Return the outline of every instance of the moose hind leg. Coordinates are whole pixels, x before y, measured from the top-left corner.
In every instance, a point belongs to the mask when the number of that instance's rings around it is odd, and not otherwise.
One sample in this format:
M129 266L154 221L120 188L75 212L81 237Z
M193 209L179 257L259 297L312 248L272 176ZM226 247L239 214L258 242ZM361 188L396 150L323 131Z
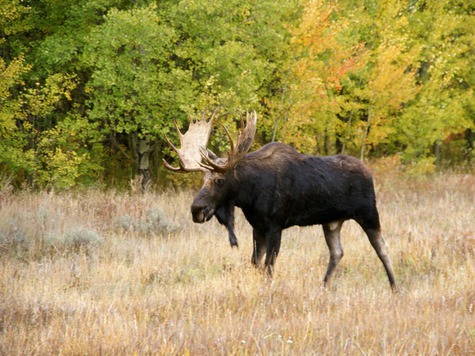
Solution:
M395 292L397 289L395 277L392 266L392 262L388 253L388 248L386 243L382 235L380 227L373 228L362 226L369 239L371 244L375 250L384 267L388 277L391 288Z
M326 243L329 249L330 255L329 261L326 273L324 279L324 286L327 287L331 279L333 273L336 267L342 258L344 254L341 244L340 239L340 232L344 221L337 221L327 224L323 224L323 229Z

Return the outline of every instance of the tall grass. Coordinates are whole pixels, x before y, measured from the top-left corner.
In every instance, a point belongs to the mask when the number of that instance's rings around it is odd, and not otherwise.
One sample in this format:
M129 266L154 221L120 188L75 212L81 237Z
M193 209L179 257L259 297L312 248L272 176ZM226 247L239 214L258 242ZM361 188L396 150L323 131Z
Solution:
M320 227L292 228L285 231L275 277L271 280L250 268L251 230L242 215L237 216L237 234L240 239L240 249L230 249L225 230L214 221L201 225L192 224L189 210L193 192L132 195L91 191L80 193L13 193L5 187L0 191L0 354L326 354L474 354L475 348L475 176L446 174L432 178L416 180L390 175L377 178L378 206L401 292L392 294L381 264L362 231L355 223L348 222L343 226L342 239L345 254L329 291L320 287L329 256Z

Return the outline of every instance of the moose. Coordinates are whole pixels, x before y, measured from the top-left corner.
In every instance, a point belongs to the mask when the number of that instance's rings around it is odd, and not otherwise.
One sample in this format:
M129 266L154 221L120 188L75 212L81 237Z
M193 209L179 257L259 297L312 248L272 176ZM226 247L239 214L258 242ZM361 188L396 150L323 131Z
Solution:
M340 232L345 221L353 219L363 228L385 269L392 290L396 291L396 281L385 241L382 235L372 176L368 168L359 160L350 156L342 155L323 157L303 155L288 145L277 142L268 143L258 150L248 153L255 136L257 117L256 112L246 114L246 125L241 118L241 129L235 144L227 128L223 125L230 142L230 149L226 158L219 157L206 147L217 114L217 109L207 122L204 112L201 120L191 121L187 132L183 135L174 122L181 144L180 150L165 136L167 142L179 157L179 167L174 167L164 160L166 168L178 172L204 172L204 184L190 205L194 223L204 223L214 217L227 228L231 246L239 246L234 230L234 207L240 207L253 229L253 249L251 261L255 267L263 267L271 276L280 249L282 230L292 226L322 225L326 243L329 249L330 256L323 285L327 286L337 265L344 255L340 240ZM264 267L261 262L265 252Z

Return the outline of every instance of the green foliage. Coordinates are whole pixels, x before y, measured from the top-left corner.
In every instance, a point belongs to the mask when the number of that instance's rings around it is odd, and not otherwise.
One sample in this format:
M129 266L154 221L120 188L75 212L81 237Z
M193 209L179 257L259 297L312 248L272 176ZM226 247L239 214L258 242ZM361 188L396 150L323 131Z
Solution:
M297 1L278 3L271 1L225 1L206 2L191 0L183 0L169 7L159 7L159 12L166 22L176 30L179 37L176 48L177 64L183 68L191 71L193 81L196 85L196 100L193 107L199 111L205 107L222 106L232 114L262 107L264 100L272 100L284 69L284 64L291 54L288 50L289 34L284 22L293 16L299 7Z
M59 123L55 128L43 132L38 143L36 160L39 165L38 173L36 177L36 183L41 186L47 186L61 189L73 187L78 183L93 185L99 184L100 174L102 170L100 158L102 158L102 146L98 144L100 136L97 130L97 125L89 122L85 118L77 117L69 117Z
M20 57L13 60L7 65L4 60L0 56L0 156L0 168L3 174L14 175L21 177L25 171L28 172L32 170L33 154L31 150L23 150L29 138L29 133L32 127L21 114L22 103L22 99L14 93L15 88L23 84L22 76L32 68L24 62L24 58Z
M405 173L410 177L416 178L422 176L434 173L435 169L435 157L424 157L417 160L412 161L406 166Z
M95 121L100 121L104 124L106 131L124 132L128 134L137 132L144 136L162 134L165 124L163 117L167 114L188 103L192 93L189 73L173 65L171 47L176 39L173 29L161 23L153 5L147 8L122 11L112 9L106 17L104 24L95 29L90 35L84 53L84 60L93 70L87 89L91 94L89 118Z
M428 167L447 162L473 162L475 119L474 82L474 7L467 2L455 0L431 1L336 1L294 0L286 2L238 0L204 2L195 0L161 1L92 0L79 2L71 0L20 1L0 0L0 167L4 176L12 176L14 186L25 182L38 186L64 189L85 184L126 184L140 168L149 169L157 178L162 156L170 154L163 140L164 133L173 137L172 119L176 119L180 127L186 127L190 116L195 117L206 108L222 107L219 121L235 132L239 115L247 110L258 110L259 121L256 147L273 139L284 141L307 153L329 154L342 152L364 157L399 155L407 167ZM219 152L227 151L226 138L217 131L210 144Z
M430 3L422 13L414 13L412 20L413 37L417 38L422 49L416 58L419 69L418 80L421 86L420 92L412 103L402 114L395 123L395 140L399 141L404 150L404 159L408 162L428 155L433 145L444 140L454 133L460 133L466 130L475 128L475 119L473 108L474 84L475 86L473 47L475 22L469 12L459 11L464 8L453 7L451 0L435 3ZM437 21L429 20L436 17Z

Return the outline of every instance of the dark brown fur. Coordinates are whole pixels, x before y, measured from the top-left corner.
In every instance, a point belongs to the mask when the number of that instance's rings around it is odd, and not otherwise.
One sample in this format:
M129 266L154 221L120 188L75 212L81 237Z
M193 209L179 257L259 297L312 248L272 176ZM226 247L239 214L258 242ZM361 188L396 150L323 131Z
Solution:
M258 268L265 252L265 265L269 274L272 273L280 248L282 230L295 225L303 226L321 224L330 253L330 259L324 280L325 284L329 281L336 266L343 256L340 240L340 230L345 220L353 219L363 228L386 270L391 287L396 289L396 283L386 245L382 235L371 174L367 167L358 159L348 156L317 157L300 154L291 147L281 143L271 143L256 151L246 155L224 173L207 172L203 187L194 199L191 209L194 221L202 223L214 216L228 228L231 246L238 245L234 230L234 206L240 207L253 229L254 250L252 256L252 263Z

